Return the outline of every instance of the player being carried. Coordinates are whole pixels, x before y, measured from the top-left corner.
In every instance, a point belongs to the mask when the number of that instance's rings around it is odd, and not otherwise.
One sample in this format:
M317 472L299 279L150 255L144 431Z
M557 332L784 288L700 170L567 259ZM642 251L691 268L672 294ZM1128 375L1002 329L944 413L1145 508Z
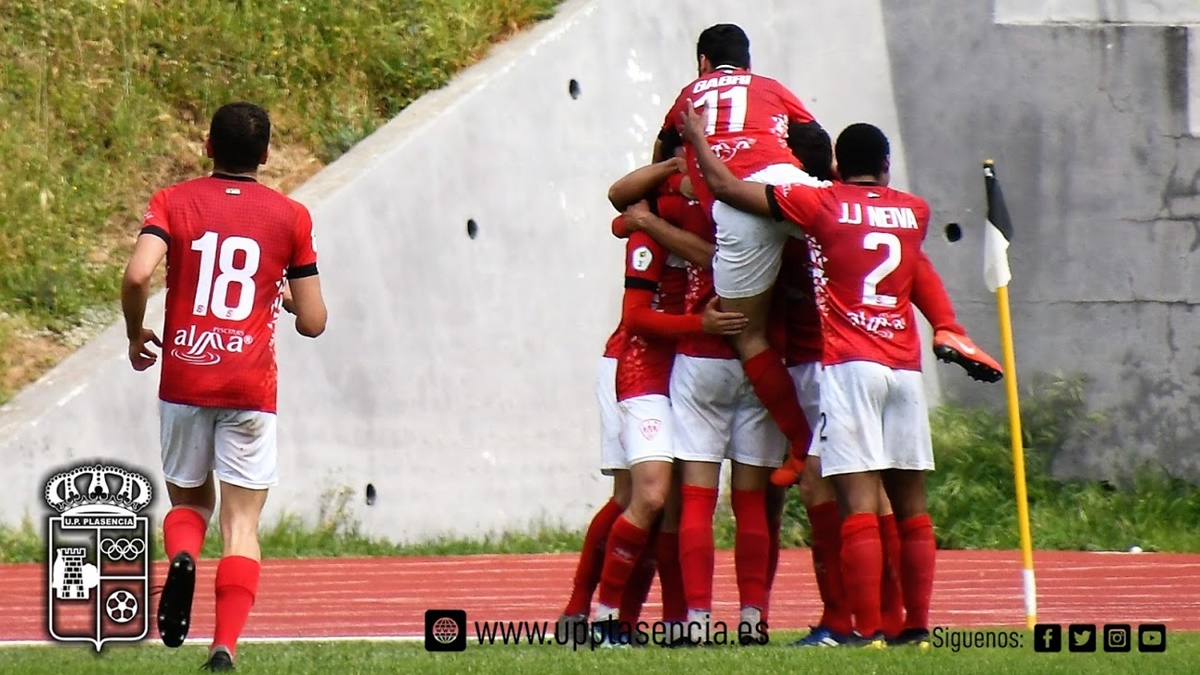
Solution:
M239 638L255 600L260 576L259 518L270 487L277 485L276 409L277 403L276 324L280 308L296 315L295 328L302 335L315 338L325 330L327 314L320 287L311 218L306 207L257 182L257 167L267 161L271 125L267 111L251 103L234 103L222 107L213 115L206 151L214 163L212 175L165 188L153 196L124 277L121 297L129 341L129 357L135 370L144 371L159 359L149 345L163 345L152 329L143 326L152 274L165 257L168 262L162 374L159 388L163 471L172 507L163 522L164 549L171 562L159 602L156 626L167 647L180 647L188 634L194 593L196 567L219 486L221 501L219 519L223 548L215 579L216 622L206 670L232 670Z
M845 516L841 526L841 569L847 600L853 612L856 643L882 647L880 604L882 549L878 516L880 479L893 505L901 542L900 552L906 623L899 642L927 641L935 557L933 526L927 511L924 473L935 468L921 370L920 338L910 297L920 250L928 228L929 208L923 199L888 187L890 152L886 136L877 128L864 124L851 125L838 137L835 152L843 182L821 189L798 184L766 185L739 180L706 148L703 118L689 109L685 113L685 137L697 150L699 164L713 194L744 211L797 225L812 236L826 262L823 278L816 288L822 316L824 347L821 407L828 423L821 446L822 476L830 478Z

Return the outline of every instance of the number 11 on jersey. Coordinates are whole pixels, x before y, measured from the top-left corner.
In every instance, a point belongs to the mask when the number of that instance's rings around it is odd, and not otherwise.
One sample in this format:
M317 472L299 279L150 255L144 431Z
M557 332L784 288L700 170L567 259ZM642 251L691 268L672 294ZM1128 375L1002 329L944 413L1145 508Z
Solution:
M697 109L705 107L707 119L706 135L711 136L717 132L719 103L723 100L728 100L730 104L730 116L724 132L737 133L743 131L747 112L747 86L736 86L722 92L716 89L712 89L706 92L693 106Z

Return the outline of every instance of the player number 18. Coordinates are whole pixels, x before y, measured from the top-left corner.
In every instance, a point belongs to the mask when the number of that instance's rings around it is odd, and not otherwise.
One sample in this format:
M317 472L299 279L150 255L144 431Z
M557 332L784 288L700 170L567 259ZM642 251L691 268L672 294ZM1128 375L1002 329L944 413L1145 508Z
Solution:
M193 308L194 315L203 316L210 313L219 318L235 321L245 320L251 314L256 290L254 276L258 269L261 253L259 245L255 240L238 236L228 237L221 243L217 232L208 232L191 243L191 250L200 252L201 256L197 287ZM228 305L229 286L234 283L238 284L237 302L232 307ZM245 254L241 266L235 264L238 251ZM219 267L220 274L214 279L214 267Z

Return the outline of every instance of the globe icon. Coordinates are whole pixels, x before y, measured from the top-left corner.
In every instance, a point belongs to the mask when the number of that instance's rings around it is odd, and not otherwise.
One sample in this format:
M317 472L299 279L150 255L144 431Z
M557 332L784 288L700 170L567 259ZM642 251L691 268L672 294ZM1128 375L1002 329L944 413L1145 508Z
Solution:
M456 622L452 619L448 617L443 617L436 620L432 626L432 634L435 640L442 644L451 644L459 637L459 628Z
M137 599L128 591L120 589L109 595L105 602L105 612L110 619L117 623L124 624L136 617L139 605Z

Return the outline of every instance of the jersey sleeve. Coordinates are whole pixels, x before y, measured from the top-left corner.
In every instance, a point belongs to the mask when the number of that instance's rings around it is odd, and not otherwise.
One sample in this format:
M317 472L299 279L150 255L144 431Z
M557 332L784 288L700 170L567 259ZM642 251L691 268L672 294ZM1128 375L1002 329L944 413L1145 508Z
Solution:
M168 214L168 202L169 190L161 190L154 194L144 215L140 234L148 234L160 237L169 245L171 235Z
M625 288L657 292L667 258L667 251L646 233L639 231L631 234L626 245L626 257Z
M823 207L825 193L822 189L800 184L791 185L766 186L766 197L773 217L778 221L786 220L795 223L807 232L811 232L817 220L817 216Z
M774 82L774 87L786 111L789 122L793 123L804 124L812 122L816 120L799 99L788 88L777 82Z
M287 277L290 280L318 275L315 235L310 213L306 207L297 203L295 207L297 218L294 231L293 252L288 266Z
M685 96L685 91L681 91L664 118L663 124L660 130L658 138L665 141L672 134L679 134L680 125L682 124L681 116L683 109L684 101L688 100Z

